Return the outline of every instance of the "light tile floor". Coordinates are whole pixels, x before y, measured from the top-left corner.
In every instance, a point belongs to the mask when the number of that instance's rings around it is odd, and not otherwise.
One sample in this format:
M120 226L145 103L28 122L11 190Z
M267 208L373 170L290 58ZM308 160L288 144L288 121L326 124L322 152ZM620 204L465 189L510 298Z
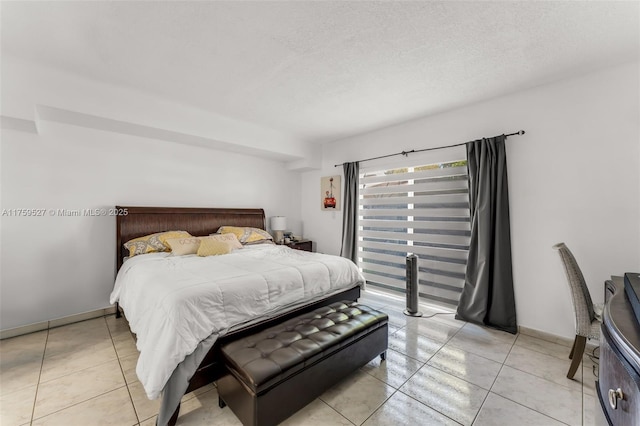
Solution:
M284 425L506 425L592 425L596 406L593 364L587 356L573 381L566 379L569 347L522 334L512 335L455 320L451 314L416 318L403 316L404 299L368 290L359 301L387 312L390 318L389 352L385 363L377 358L348 377L286 421ZM0 341L0 422L1 426L40 425L106 425L153 426L160 402L148 400L135 374L137 355L134 339L125 320L109 316ZM183 397L179 425L241 425L229 408L218 409L216 388L210 385ZM440 308L420 305L425 316L444 311Z

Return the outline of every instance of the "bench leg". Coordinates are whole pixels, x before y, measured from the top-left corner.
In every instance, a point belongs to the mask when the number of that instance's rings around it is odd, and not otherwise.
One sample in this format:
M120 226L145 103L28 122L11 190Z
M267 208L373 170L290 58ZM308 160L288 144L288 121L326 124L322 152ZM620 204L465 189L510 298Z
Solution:
M226 404L223 399L219 396L218 404L221 409L226 407Z
M385 361L386 359L386 351L382 352L380 355L381 361Z
M119 304L117 301L115 305L116 311L116 318L120 318L122 315L119 308Z

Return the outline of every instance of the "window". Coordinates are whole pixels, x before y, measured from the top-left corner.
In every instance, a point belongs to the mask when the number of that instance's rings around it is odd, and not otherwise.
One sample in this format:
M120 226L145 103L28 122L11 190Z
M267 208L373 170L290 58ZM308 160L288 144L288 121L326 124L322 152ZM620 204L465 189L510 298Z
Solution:
M388 168L383 170L362 170L359 179L359 224L358 247L359 265L369 285L378 286L405 293L405 287L406 254L413 253L419 257L419 293L421 297L440 304L456 306L464 283L470 236L470 221L466 156L464 150L454 149L448 157L452 158L433 164L420 164L409 167ZM408 162L411 158L402 160Z

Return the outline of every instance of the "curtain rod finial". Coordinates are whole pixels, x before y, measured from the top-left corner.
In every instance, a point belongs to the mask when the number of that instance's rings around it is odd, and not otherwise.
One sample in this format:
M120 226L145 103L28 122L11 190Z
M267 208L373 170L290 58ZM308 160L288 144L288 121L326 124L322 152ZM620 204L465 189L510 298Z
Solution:
M524 135L525 133L525 131L523 130L521 130L517 133L520 135Z

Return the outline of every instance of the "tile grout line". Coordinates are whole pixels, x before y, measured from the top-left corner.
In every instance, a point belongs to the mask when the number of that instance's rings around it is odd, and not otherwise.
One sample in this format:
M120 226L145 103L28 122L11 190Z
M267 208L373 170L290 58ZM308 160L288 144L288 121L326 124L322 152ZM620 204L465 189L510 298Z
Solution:
M53 381L58 380L63 378L74 374L80 372L105 364L115 361L117 359L111 359L106 361L97 363L97 364L69 372L60 376L40 382L40 383L45 384Z
M527 406L504 395L497 393L493 393L493 394L505 399L528 410L530 410L538 414L553 420L561 424L569 426L568 424L563 421L535 409Z
M582 425L585 425L586 420L585 417L585 385L586 381L585 376L584 353L583 358L581 362L582 370ZM594 361L595 353L600 346L598 344L591 352L591 354L586 353L586 355L594 365L592 367L590 373L594 376L595 380L599 378L599 373L597 377L594 371L599 371L600 359L598 355L598 362ZM594 397L597 398L597 389L594 389L595 393ZM598 368L594 370L594 367L598 367ZM591 397L591 395L588 396Z
M584 365L580 365L583 367L582 369L583 381L581 388L582 392L581 393L581 405L580 403L581 411L581 417L580 415L581 421L581 425L584 425L585 421L584 415L585 407L584 403L585 397L584 392Z
M457 331L450 336L446 341L441 344L440 348L430 356L429 356L427 360L423 362L421 360L414 358L407 354L401 352L392 348L388 349L410 358L423 364L403 382L397 389L397 391L400 391L400 388L406 384L414 375L418 373L418 371L428 364L428 363L435 355L441 351L444 347L464 326L459 327ZM390 334L394 334L399 331L404 329L407 332L406 325ZM440 343L426 336L420 335L427 339L436 343ZM410 397L412 397L402 392L400 392ZM421 333L415 332L419 335ZM420 401L416 400L416 401L421 403ZM444 414L437 411L441 414L445 415ZM434 368L438 369L435 366ZM443 370L437 369L441 371ZM428 407L432 409L434 408ZM416 398L411 398L414 399Z
M506 362L513 349L516 345L517 340L521 336L518 333L518 336L511 345L511 347L505 358L503 362L499 362L481 355L470 351L463 348L460 348L454 345L453 347L458 349L464 352L468 352L474 355L485 359L491 361L501 364L500 370L498 374L502 371L502 366L506 366L513 369L526 374L533 376L537 378L548 382L552 384L560 386L568 390L574 390L568 385L563 384L555 382L537 374L533 372L520 369L518 367L506 364ZM556 359L561 360L561 358L553 356L543 352L532 349L521 347L521 348L535 352L539 354L548 356ZM579 383L581 388L581 393L584 386L584 372L583 374L583 379L581 382L575 381L575 383ZM491 388L493 385L497 379L497 375L493 382Z
M374 413L380 409L392 396L399 392L420 404L426 407L455 422L456 423L461 424L461 423L432 407L420 401L412 396L407 394L400 389L424 367L428 365L426 364L452 339L464 326L464 325L458 329L450 338L443 343L437 351L433 354L424 362L423 362L412 357L395 350L393 348L389 349L401 354L402 355L419 362L423 364L419 368L406 379L392 394L383 404L374 411ZM406 326L404 326L398 330L399 331L406 328ZM421 336L428 339L434 341L425 336ZM371 376L373 377L377 379L377 377ZM441 372L442 370L437 369ZM444 372L448 375L449 373ZM435 366L431 368L436 368Z
M125 386L121 386L94 396L86 400L75 403L65 407L59 409L40 417L36 419L34 418L35 406L35 398L34 401L34 407L32 413L32 418L29 424L32 424L34 420L38 420L47 417L83 403L90 401L122 388ZM49 330L47 330L47 338L45 344L45 351L43 354L43 359L41 367L41 371L38 382L36 393L36 399L37 397L37 391L39 388L40 383L40 379L42 372L44 361L44 356L46 353L46 347L48 343L49 334ZM111 337L110 331L107 324L105 318L105 324L109 333L110 337ZM75 373L70 373L59 377L59 378L68 376ZM92 366L78 371L83 371L96 366ZM58 378L46 381L42 383L47 383L54 380L57 380ZM101 365L106 363L96 364ZM112 362L112 360L107 362ZM126 379L125 382L126 385Z
M491 388L492 388L494 383L495 383L504 363L502 363L499 371L487 392L478 410L475 414L471 424L473 424L477 418L488 397L491 392ZM459 333L461 332L465 325L470 323L467 322L467 323L458 329L458 331L452 335L435 354L431 357L429 359L424 365L428 365L429 360L432 358L443 349L445 345ZM479 387L482 389L485 389L465 379L458 377L447 372L435 366L430 365L428 366L450 375L466 382ZM480 355L470 352L468 353L472 353L472 354L488 360L496 362L495 361ZM509 352L505 358L505 361L508 356L508 355L511 351L512 348L515 343L516 338L512 344L510 349ZM463 350L465 349L457 348L460 350L464 352L468 352L469 351ZM455 346L451 346L455 348L457 347Z
M518 338L517 337L513 343L511 348L504 361L495 379L490 388L489 393L491 393L497 379L505 366L513 369L549 382L553 384L557 384L546 379L540 377L534 374L524 371L518 369L505 364ZM566 423L558 419L547 414L541 412L531 407L529 407L517 401L511 399L504 395L497 393L493 393L499 396L527 409L531 410L539 414L554 420L562 424L566 424ZM518 333L518 337L521 335ZM484 407L484 401L483 404Z
M107 394L118 390L124 387L125 386L121 386L94 396L88 399L74 403L74 404L58 409L57 410L32 420L39 420L61 412L67 410L71 408L87 402L101 397Z
M38 379L36 386L36 391L34 397L32 409L31 416L29 423L31 425L34 420L35 408L37 400L38 392L43 369L44 362L49 336L49 329L47 329L47 335L46 333L45 343L42 355L42 357Z
M492 392L491 391L500 374L501 373L506 361L511 353L519 336L519 333L518 333L512 343L508 353L506 355L495 378L494 378L484 399L477 413L475 415L472 424L476 421L489 396Z
M407 394L408 393L403 392L399 389L396 391L399 392L411 399L424 406L448 419L460 425L462 425L462 423L439 411L437 409L430 406L424 403L412 396Z
M394 390L389 397L384 400L374 411L361 422L359 426L363 425L364 424L383 407L385 403L391 399L398 391L399 393L399 388L394 388ZM385 385L390 386L393 388L393 386L386 384L388 383L383 382Z
M423 405L445 417L450 419L456 423L461 424L461 423L450 417L444 413L441 412L435 408L428 405L419 400L412 396L404 392L399 389L404 385L423 368L426 366L437 369L436 367L429 365L428 366L428 362L447 344L448 342L443 343L441 347L422 364L398 389L398 393L399 392L406 396ZM450 374L448 373L443 371L446 374ZM439 371L443 370L438 369ZM458 333L456 332L454 335Z
M321 400L321 396L320 396L316 398L336 413L353 425L356 426L358 426L356 424L346 417L332 406L322 399Z
M116 358L103 361L93 365L83 368L65 373L59 376L45 380L46 381L40 381L41 376L39 379L39 383L48 383L79 372L93 368L97 366L105 364L114 361L117 357L117 351L114 346L114 351L116 355ZM47 330L41 330L47 332L47 340L46 344L48 344L48 340L50 331L63 327L79 324L81 322L86 322L96 320L102 318L100 317L87 320L55 327ZM52 356L57 357L64 354L68 351L64 351ZM109 333L111 341L113 346L113 341ZM107 323L107 331L110 333ZM44 355L43 357L43 363L44 361Z
M498 377L502 371L505 365L509 367L522 372L533 376L551 383L561 386L566 389L571 390L569 387L549 380L543 377L537 375L530 372L524 371L514 367L508 366L506 362L514 347L517 341L521 334L519 332L516 338L511 342L511 346L503 361L500 364L500 369L498 373L494 379L486 395L480 408L474 417L474 421L476 420L489 395L492 391L494 385ZM435 352L418 370L424 367L435 355L441 351L444 346L448 343L457 335L459 334L466 324L461 327ZM506 399L523 407L531 410L539 414L564 424L565 423L551 416L526 406L516 401L514 401L499 394L495 394ZM581 424L584 424L584 373L583 374L583 379L581 383L581 405L583 413L581 413L581 418L583 421ZM552 356L546 353L530 349L534 352L545 355ZM434 368L447 374L451 374L434 366L429 366ZM478 354L473 354L475 355L495 362L495 361ZM403 383L403 385L412 377L418 372L416 372L408 379ZM464 379L457 377L460 379L469 383L471 383ZM406 325L400 329L407 329ZM414 359L408 355L402 354L408 357ZM548 342L550 342L544 339L539 339ZM421 334L418 331L417 334ZM421 336L427 338L427 336ZM445 415L444 414L437 411L441 414ZM400 387L397 389L400 390ZM464 351L464 349L460 349ZM406 395L410 397L412 396Z
M137 421L138 426L141 421L139 417L138 412L136 409L130 389L121 362L121 360L114 342L112 333L108 323L105 317L105 321L107 328L116 357L119 365L125 386L127 388L127 392Z
M355 372L351 374L355 374L357 372L361 372L361 371L369 376L383 384L383 385L391 387L394 390L389 397L385 398L383 402L366 418L365 419L360 425L364 424L369 418L370 417L388 401L399 389L372 375L367 372L360 369L359 369ZM347 419L348 420L352 423L353 423L351 420ZM386 359L384 362L386 363Z
M478 411L474 417L474 422L485 404L488 397L498 377L503 368L506 364L505 363L508 357L511 353L520 334L518 333L517 337L513 341L509 350L505 357L504 361L500 363L500 369L497 374L488 390L487 389L487 394L484 399ZM420 367L421 370L424 366L428 366L438 370L446 374L452 374L448 372L443 370L442 370L436 366L429 365L428 362L438 353L442 350L447 343L465 327L463 326L458 329L458 331L451 336L427 361ZM504 398L521 406L536 412L552 419L561 422L555 418L540 412L529 407L524 406L516 401L513 401L508 398ZM523 372L548 381L552 383L555 383L536 375L529 372L523 371L518 369L514 367L510 367ZM471 384L472 384L474 384L463 378L458 377L453 374L452 376ZM475 354L471 351L472 354L491 361L495 361L485 357L481 355ZM403 392L398 388L399 391L406 395L415 400L415 398L408 395ZM439 412L439 411L434 409L434 410L447 417L444 413ZM503 397L505 397L497 393L496 395ZM467 352L466 350L458 348L463 351ZM430 408L433 409L433 408L426 405ZM407 382L409 379L402 384ZM416 400L417 402L421 401ZM478 387L482 388L481 386ZM427 336L422 336L425 337ZM540 353L542 352L537 352ZM544 354L547 355L549 354ZM404 355L407 356L409 355Z
M392 396L396 394L400 388L395 388L383 380L381 380L376 377L371 375L372 374L367 373L367 374L386 386L389 386L393 391L388 397L384 399L381 404L377 406L375 410L361 423L360 422L361 425L365 423L369 418L385 404L390 400ZM386 363L387 361L385 358L384 362Z
M549 379L538 375L529 371L526 371L511 365L502 364L512 369L517 371L534 377L547 382L551 384L559 386L569 391L571 391L583 393L583 382L574 382L580 384L580 390L576 389L573 389L569 386L558 383L553 381Z

